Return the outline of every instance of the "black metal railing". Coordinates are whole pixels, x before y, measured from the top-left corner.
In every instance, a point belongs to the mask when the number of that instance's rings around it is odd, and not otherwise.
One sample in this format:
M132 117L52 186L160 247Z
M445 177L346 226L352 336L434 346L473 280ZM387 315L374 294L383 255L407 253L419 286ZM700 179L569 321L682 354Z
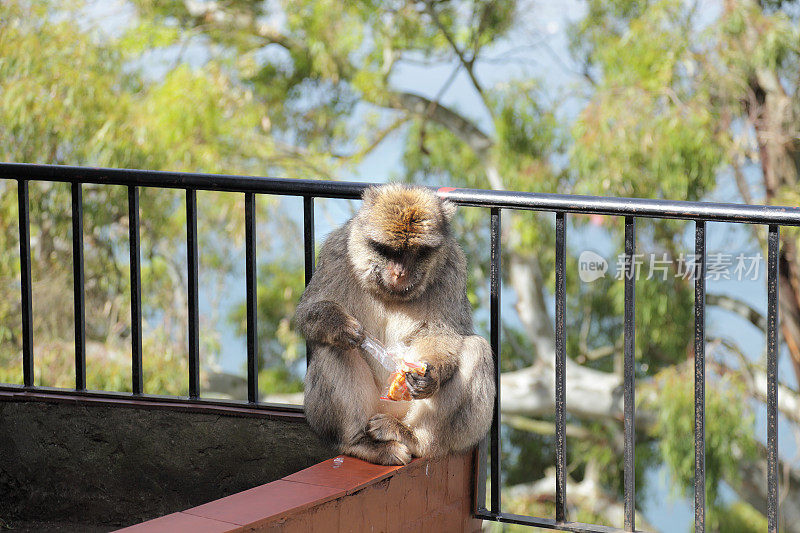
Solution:
M635 531L634 425L635 421L634 375L635 295L634 262L637 218L667 218L695 221L695 458L695 532L705 529L705 262L707 221L768 225L767 295L768 303L767 355L768 361L767 436L768 462L768 532L775 533L778 525L777 382L778 328L778 276L779 226L800 226L800 208L583 196L446 188L438 193L457 204L490 208L491 255L490 260L490 342L494 352L495 378L498 386L490 435L481 445L475 516L482 519L577 532ZM23 386L3 385L5 389L64 394L63 390L34 386L28 182L33 180L72 183L72 205L75 312L75 395L108 396L163 402L165 397L144 394L142 385L141 298L138 187L182 189L186 190L189 336L189 400L195 405L244 404L202 398L199 390L197 190L245 193L248 403L250 407L299 412L299 407L258 402L255 194L303 196L305 277L307 283L314 270L314 198L358 199L367 184L360 183L112 169L0 163L0 178L18 180L23 362ZM624 529L567 521L566 511L566 217L574 213L624 216L625 229L624 342ZM556 247L555 272L555 414L556 460L555 518L549 519L502 512L500 486L500 374L501 214L503 209L547 211L555 214ZM129 202L132 341L132 394L86 391L84 283L82 239L82 184L127 185ZM485 495L487 448L491 449L490 473L491 491L488 509Z

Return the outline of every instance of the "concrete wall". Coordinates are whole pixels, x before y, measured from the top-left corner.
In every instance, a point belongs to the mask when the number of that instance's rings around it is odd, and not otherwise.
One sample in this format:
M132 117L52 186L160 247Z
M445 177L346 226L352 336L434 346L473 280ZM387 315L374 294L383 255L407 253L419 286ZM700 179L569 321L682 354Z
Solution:
M200 412L196 409L138 407L134 402L47 400L0 392L0 520L10 523L38 520L107 526L123 526L171 513L278 479L333 456L334 451L325 447L311 431L301 416L273 414L251 410Z

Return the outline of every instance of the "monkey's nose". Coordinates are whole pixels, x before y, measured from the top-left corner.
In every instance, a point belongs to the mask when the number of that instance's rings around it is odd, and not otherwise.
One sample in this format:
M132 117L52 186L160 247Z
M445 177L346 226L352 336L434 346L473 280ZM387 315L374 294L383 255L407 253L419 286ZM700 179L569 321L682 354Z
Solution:
M408 274L405 269L400 266L396 265L390 265L387 269L388 276L388 280L393 287L398 288L403 288L407 282L408 278Z
M390 275L391 280L393 284L397 285L401 285L405 283L407 279L407 275L406 273L402 273L392 272Z

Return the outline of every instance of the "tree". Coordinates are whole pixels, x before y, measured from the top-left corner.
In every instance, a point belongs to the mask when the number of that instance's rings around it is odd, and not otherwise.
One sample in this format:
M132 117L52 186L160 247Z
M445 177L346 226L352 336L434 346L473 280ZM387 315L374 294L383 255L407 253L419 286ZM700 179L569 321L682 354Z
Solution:
M784 80L794 80L797 62L796 29L788 3L751 4L730 2L709 24L701 20L697 10L680 2L589 2L586 17L572 28L574 61L585 75L582 113L567 127L559 123L542 81L512 80L491 88L481 81L479 67L491 46L510 34L521 7L508 2L353 2L338 10L326 2L299 2L278 6L241 1L227 6L188 2L155 15L177 19L244 56L259 50L274 51L246 81L262 88L265 107L282 110L276 130L301 131L298 141L356 160L393 130L407 138L405 164L409 178L471 186L689 199L704 199L730 170L736 177L750 154L739 141L755 129L759 142L767 202L776 200L777 183L790 204L795 180L789 156L796 119L782 112L795 88L786 89ZM618 371L620 320L622 300L620 284L609 284L604 295L571 283L570 294L581 303L570 314L583 317L571 327L568 405L576 434L588 435L569 450L577 462L576 481L597 475L601 486L619 495L619 475L604 474L620 455L603 455L587 436L605 433L606 443L618 440L621 405L614 392L621 382ZM512 288L523 335L505 352L518 368L504 374L504 412L547 418L553 394L531 395L531 391L552 388L553 331L546 303L550 293L552 221L542 216L515 214L505 217L507 284ZM686 391L669 384L685 374L691 324L691 289L685 279L675 278L661 283L639 284L639 319L651 334L638 336L640 393L659 391L659 404L652 403L654 421L640 429L640 454L646 469L657 449L687 489L685 464L692 450L678 445L675 429L687 410L677 408ZM731 368L727 357L718 357L709 392L709 433L730 436L709 444L709 470L711 511L717 511L716 488L723 478L746 501L762 511L765 494L749 476L760 476L761 452L749 432L736 432L731 425L753 415L753 404L738 400L743 392L755 399L764 398L757 381ZM391 78L399 65L408 62L448 63L465 74L491 122L488 128L471 115L443 106L437 97L396 90ZM677 223L658 221L642 225L640 248L667 253L676 269L684 229ZM784 273L781 284L785 339L791 350L795 320L792 286L794 234L784 235ZM360 140L339 127L364 108L376 112ZM759 314L728 295L709 295L709 302L751 317ZM790 529L797 502L792 491L782 507ZM736 339L719 339L720 352L736 353ZM609 222L607 233L619 242L619 226ZM285 24L271 24L277 13L286 13ZM758 374L758 362L745 359L748 368ZM534 362L521 356L529 347L536 356ZM532 252L532 244L541 243L545 253ZM711 513L719 528L724 513ZM517 420L517 427L533 427L527 420ZM747 512L739 505L726 513ZM569 165L555 163L568 155ZM667 397L674 409L662 408ZM353 144L367 148L344 151Z
M136 23L120 41L99 43L116 60L108 70L118 72L145 51L166 58L164 80L148 81L137 68L111 87L119 104L75 116L119 116L89 154L69 151L98 142L80 135L103 130L95 124L51 137L65 142L58 151L39 148L7 159L67 161L150 168L235 171L327 177L358 164L390 135L405 139L403 169L408 180L473 187L696 200L707 198L732 178L743 200L797 205L798 12L792 2L725 1L717 13L675 0L588 2L586 14L571 28L571 66L584 80L570 100L557 97L546 79L514 78L492 86L481 74L495 49L514 39L524 10L536 9L534 4L485 0L446 1L412 0L334 2L330 0L200 2L135 0ZM552 492L553 326L548 310L553 284L553 217L529 213L504 213L504 283L513 296L515 316L504 328L502 398L508 499L516 512L547 513ZM567 386L570 519L614 521L621 494L621 379L622 284L608 277L589 287L570 276ZM666 463L679 490L691 491L690 392L692 321L690 281L677 275L687 225L666 221L640 221L638 249L667 256L670 276L637 283L637 397L642 399L637 416L637 468L640 473ZM719 531L762 529L766 498L764 448L754 437L753 419L766 395L762 360L746 356L741 335L710 327L707 429L710 522ZM782 231L781 331L794 365L796 381L782 380L780 411L786 421L797 426L800 323L796 232ZM288 297L270 286L260 307L269 337L262 340L264 354L297 348L287 313L299 290L299 274L272 269L263 274L294 289ZM397 77L404 64L449 65L454 74L432 95L398 89ZM784 462L788 491L782 504L785 531L800 531L800 471ZM613 243L621 243L620 221L570 217L570 235L592 231ZM729 294L709 294L708 304L762 326L762 313ZM486 219L472 211L459 218L465 247L476 251L486 244ZM481 109L461 110L441 103L456 76L464 76ZM174 108L176 90L188 83L205 107ZM477 264L470 297L481 306L485 274ZM187 68L192 47L209 52L210 60L200 68ZM722 484L731 487L739 499L733 502L716 497ZM638 505L647 488L638 475ZM165 213L180 213L174 198ZM575 272L576 257L569 257L570 272Z
M265 129L264 116L249 90L231 79L220 62L210 61L198 69L179 62L157 79L132 64L139 54L185 36L177 27L152 25L133 34L111 36L94 27L77 25L89 7L83 2L62 3L13 1L0 5L0 140L0 159L5 161L254 174L282 169L302 176L310 164L284 153ZM83 195L88 387L103 390L130 390L130 289L127 242L128 227L127 194L123 187L86 185ZM186 264L179 254L186 240L184 201L179 191L144 188L140 190L144 353L164 355L144 358L145 391L186 395ZM73 318L70 190L66 184L30 184L36 384L70 387L74 384L72 329ZM0 278L8 281L0 289L0 382L21 383L21 340L19 274L16 182L0 181L0 243L8 260L0 262ZM233 273L234 253L243 241L243 195L200 192L201 283L208 286ZM273 202L259 201L261 249L269 253L270 241L263 238L287 223L267 215ZM200 336L204 354L214 354L219 340L205 329Z
M742 200L749 203L761 196L765 202L796 205L797 169L787 163L796 157L797 116L789 102L798 95L796 72L799 48L796 13L789 2L725 2L719 16L706 27L701 27L701 14L678 2L590 2L589 15L576 29L574 47L589 73L600 74L592 79L594 95L576 127L575 161L583 172L599 172L608 180L618 175L623 183L640 184L652 172L670 183L681 185L681 180L668 179L675 172L687 174L689 198L697 183L720 182L732 175ZM722 354L713 358L721 388L731 378L746 398L764 402L763 363L742 356L741 339L715 339L714 344ZM796 231L788 230L782 235L780 284L782 332L798 382L796 349L798 336ZM743 500L765 513L763 448L735 468L718 472ZM764 330L759 314L742 301L722 294L709 295L709 302L742 315ZM799 515L796 494L797 471L786 465L790 493L782 507L787 529L792 531ZM780 392L794 403L798 392L787 387ZM763 240L763 228L749 228L756 238ZM742 454L731 448L728 455L740 461ZM597 154L616 154L601 162ZM619 135L619 125L625 124L625 139ZM791 409L782 412L790 420L795 417ZM760 175L760 183L746 177ZM732 370L743 363L744 372ZM728 435L739 425L728 426ZM678 466L677 457L672 458L673 467Z

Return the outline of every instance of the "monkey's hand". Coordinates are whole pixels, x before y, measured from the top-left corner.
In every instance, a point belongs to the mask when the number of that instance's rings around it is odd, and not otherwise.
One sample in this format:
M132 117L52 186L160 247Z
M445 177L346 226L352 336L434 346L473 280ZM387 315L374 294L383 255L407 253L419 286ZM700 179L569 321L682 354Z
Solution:
M430 397L437 392L440 386L440 373L434 365L428 364L424 375L420 375L413 372L405 372L406 383L410 394L414 399L422 399Z
M313 340L332 345L342 349L350 349L360 346L365 337L363 328L359 321L348 313L338 304L332 301L322 301L316 303L309 315L309 322L313 323L313 327L309 328Z
M400 421L391 415L379 413L372 416L367 423L366 432L373 439L380 442L391 441L398 441L410 446L416 442L412 431Z

